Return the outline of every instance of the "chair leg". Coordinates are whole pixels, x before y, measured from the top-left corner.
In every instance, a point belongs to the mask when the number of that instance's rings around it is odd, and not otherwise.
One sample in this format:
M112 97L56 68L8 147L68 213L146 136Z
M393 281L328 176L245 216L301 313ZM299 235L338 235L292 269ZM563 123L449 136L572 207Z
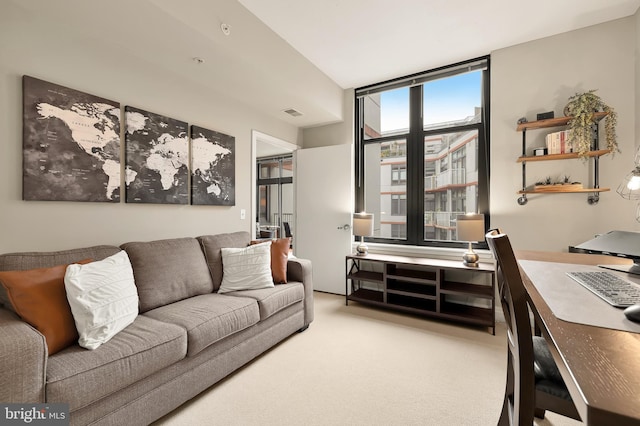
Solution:
M511 426L510 413L510 405L509 398L505 396L503 405L500 417L498 422L498 426Z
M543 419L545 418L545 409L539 408L535 408L534 415L536 418Z

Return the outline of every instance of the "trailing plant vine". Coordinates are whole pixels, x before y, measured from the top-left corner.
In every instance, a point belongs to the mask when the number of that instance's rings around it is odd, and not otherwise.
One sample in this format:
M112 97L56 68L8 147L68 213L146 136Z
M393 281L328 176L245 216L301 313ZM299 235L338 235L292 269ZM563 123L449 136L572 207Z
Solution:
M617 119L617 112L611 107L606 104L599 96L594 93L597 90L590 90L583 93L577 93L569 98L565 110L565 115L572 117L568 124L570 132L568 142L573 146L573 151L582 157L586 157L587 153L592 149L592 142L593 138L592 129L592 125L597 123L593 116L594 112L606 112L607 114L604 119L604 124L606 147L613 153L620 152L618 147L616 131Z

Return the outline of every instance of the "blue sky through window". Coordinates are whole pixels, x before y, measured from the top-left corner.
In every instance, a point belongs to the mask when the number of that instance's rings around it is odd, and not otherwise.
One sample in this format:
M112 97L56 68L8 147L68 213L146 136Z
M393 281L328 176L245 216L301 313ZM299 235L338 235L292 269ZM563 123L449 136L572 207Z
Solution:
M475 108L481 106L481 93L482 71L475 71L424 83L424 124L428 125L464 119L469 116L474 116ZM406 87L381 93L380 103L381 113L381 132L386 132L409 128L409 88Z

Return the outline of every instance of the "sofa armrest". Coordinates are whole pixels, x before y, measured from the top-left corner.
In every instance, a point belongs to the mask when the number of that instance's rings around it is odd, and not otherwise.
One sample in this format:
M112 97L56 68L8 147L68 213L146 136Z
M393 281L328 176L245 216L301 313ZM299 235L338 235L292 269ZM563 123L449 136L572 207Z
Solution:
M313 321L314 317L313 294L312 269L312 265L310 260L297 258L289 258L287 266L287 281L295 281L300 282L304 285L305 300L304 298L305 320L305 326L307 326Z
M47 348L44 336L29 325L21 320L14 313L0 307L0 401L7 403L45 403L46 362L47 358Z

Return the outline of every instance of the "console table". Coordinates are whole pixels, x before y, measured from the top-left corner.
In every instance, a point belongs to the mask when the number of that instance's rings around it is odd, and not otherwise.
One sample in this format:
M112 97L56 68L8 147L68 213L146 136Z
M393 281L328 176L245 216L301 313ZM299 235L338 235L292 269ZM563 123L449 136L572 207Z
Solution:
M370 254L363 256L353 254L346 256L345 300L347 307L350 300L379 307L389 308L421 315L489 327L495 336L495 273L493 264L481 264L477 267L467 267L460 261L445 260L377 254Z

